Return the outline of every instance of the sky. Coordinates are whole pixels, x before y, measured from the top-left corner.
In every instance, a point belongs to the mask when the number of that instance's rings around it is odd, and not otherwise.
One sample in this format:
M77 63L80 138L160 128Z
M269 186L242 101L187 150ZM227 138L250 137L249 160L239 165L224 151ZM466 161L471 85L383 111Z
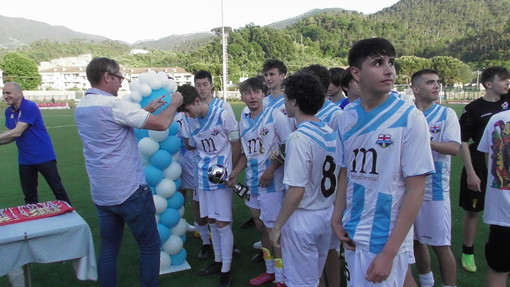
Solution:
M14 0L3 6L0 12L0 16L24 18L44 22L51 25L64 26L77 32L103 36L111 39L132 43L142 40L157 39L176 34L185 34L209 31L214 28L222 26L222 1L223 1L223 25L236 29L251 23L262 26L297 16L316 8L340 8L357 11L368 15L395 4L399 0L316 0L312 1L280 0L259 0L251 1L241 0L189 0L185 1L157 0L134 1L130 0L87 0L83 1L53 0L49 1L39 0Z

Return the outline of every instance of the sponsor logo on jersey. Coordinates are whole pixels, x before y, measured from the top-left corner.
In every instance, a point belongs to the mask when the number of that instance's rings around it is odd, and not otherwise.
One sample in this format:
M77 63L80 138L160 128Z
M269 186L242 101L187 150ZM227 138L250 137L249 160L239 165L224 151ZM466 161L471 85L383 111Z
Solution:
M378 136L378 140L377 138L376 144L380 145L383 148L385 148L392 144L391 135L389 134L381 134L379 135Z

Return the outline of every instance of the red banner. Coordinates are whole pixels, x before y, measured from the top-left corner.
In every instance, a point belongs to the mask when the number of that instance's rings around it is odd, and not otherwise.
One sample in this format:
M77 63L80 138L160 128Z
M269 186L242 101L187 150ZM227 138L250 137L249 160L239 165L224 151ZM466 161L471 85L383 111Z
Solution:
M43 218L54 216L72 211L76 208L71 207L66 201L57 200L53 201L42 202L34 204L28 204L20 206L0 209L0 225L5 225L10 224Z

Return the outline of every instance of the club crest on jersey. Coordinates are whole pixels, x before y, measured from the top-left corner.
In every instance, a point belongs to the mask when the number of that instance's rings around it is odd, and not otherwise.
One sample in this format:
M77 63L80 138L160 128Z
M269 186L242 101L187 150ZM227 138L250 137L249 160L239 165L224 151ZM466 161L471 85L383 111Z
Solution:
M501 106L503 110L507 110L509 106L508 102L504 102Z
M391 135L389 134L381 134L379 135L378 136L378 140L377 138L376 144L380 145L383 148L385 148L392 144Z
M262 136L266 136L269 132L269 130L265 127L260 130L260 135Z
M285 108L281 108L280 111L281 112L285 115L287 115L286 109Z
M211 130L211 135L214 136L218 135L220 132L218 129L215 128Z
M432 134L436 134L440 132L441 130L439 126L433 125L432 127L431 125L429 132L434 133Z

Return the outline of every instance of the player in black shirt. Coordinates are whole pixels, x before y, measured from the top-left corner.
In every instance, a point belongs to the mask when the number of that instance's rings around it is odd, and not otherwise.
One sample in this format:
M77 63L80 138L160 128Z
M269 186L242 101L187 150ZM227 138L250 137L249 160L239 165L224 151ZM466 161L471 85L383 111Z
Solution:
M465 108L460 118L461 136L462 143L460 153L464 166L461 177L460 186L459 206L463 208L466 212L464 217L463 230L463 242L462 267L469 272L476 272L476 266L474 260L474 241L476 233L478 218L481 212L484 208L484 202L487 179L487 168L484 154L477 150L478 145L486 125L492 115L509 108L510 102L510 96L508 93L510 81L510 73L506 68L498 66L486 68L481 75L481 82L486 90L484 96L468 104ZM470 139L473 142L468 146Z

